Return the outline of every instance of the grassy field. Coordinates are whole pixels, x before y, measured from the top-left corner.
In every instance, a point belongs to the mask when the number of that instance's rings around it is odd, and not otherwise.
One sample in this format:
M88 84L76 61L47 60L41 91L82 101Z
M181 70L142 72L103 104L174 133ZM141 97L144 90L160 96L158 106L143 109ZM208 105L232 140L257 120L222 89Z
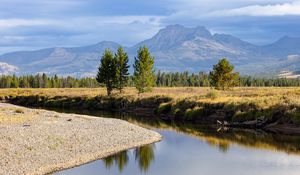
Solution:
M190 99L199 102L217 103L224 102L242 102L247 101L251 102L260 103L260 106L270 107L279 103L285 103L289 102L291 103L300 105L300 87L263 87L235 88L231 90L227 91L219 91L204 87L162 87L158 88L154 88L152 92L140 94L138 94L135 88L126 88L122 94L114 91L113 96L118 97L128 97L136 99L139 98L147 98L155 96L166 96L176 100L185 99ZM0 97L2 98L12 96L31 96L36 95L50 97L60 96L73 97L86 97L105 96L107 91L103 88L50 88L48 89L0 89Z
M98 109L96 106L100 106L99 109L117 108L121 102L126 104L131 107L153 108L156 114L162 114L192 120L201 116L213 116L217 118L219 114L229 116L226 120L235 121L247 121L259 118L277 118L280 116L284 116L294 123L300 123L300 87L258 87L252 88L238 87L228 91L219 91L208 88L184 87L178 87L170 88L163 87L159 88L154 88L152 92L148 93L138 94L135 88L126 88L122 94L114 92L112 98L106 97L106 90L103 88L97 88L93 89L85 88L63 89L0 89L1 99L16 99L17 104L28 105L28 101L34 101L31 103L40 103L36 106L46 105L45 106L63 107L86 106L87 109L93 108Z
M132 87L124 88L124 93L121 94L127 96L146 97L158 95L164 95L169 96L175 98L183 98L190 97L208 95L206 94L212 91L217 92L221 95L229 97L250 97L265 96L288 95L292 95L300 96L300 87L236 87L231 90L223 91L218 91L208 87L161 87L153 88L153 91L148 93L138 94L136 89ZM91 97L99 95L106 95L106 88L35 88L37 89L29 88L11 88L9 89L0 89L0 96L17 95L38 95L40 94L48 96L87 96ZM113 95L122 95L118 92L114 91Z

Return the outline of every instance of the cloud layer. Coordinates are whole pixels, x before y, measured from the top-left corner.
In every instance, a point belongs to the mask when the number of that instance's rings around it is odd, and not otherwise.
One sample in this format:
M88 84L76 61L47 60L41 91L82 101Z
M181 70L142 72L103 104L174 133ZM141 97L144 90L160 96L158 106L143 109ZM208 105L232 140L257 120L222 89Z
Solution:
M207 14L207 16L279 16L296 15L300 15L300 1L294 1L294 2L278 4L276 4L270 5L272 4L264 5L252 5L239 8L228 9L224 10L216 11Z
M31 49L58 46L78 46L95 43L105 40L112 40L125 45L132 45L153 35L160 29L170 24L181 24L189 26L206 26L214 32L232 34L254 43L262 44L269 43L284 35L296 36L300 36L300 26L299 22L300 18L300 0L226 0L222 1L216 0L167 0L163 1L159 0L146 1L116 0L105 1L103 0L34 0L1 0L0 13L0 53L16 50Z

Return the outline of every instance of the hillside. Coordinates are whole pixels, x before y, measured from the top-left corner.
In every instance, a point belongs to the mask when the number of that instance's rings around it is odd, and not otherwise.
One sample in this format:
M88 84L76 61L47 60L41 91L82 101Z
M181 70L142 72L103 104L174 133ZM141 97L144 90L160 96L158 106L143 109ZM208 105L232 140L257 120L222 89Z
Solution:
M155 57L156 70L169 71L183 71L187 70L191 72L205 71L209 71L212 67L220 58L225 57L231 61L242 74L261 75L269 76L278 74L282 71L289 71L296 72L300 70L300 38L284 37L273 43L265 46L258 46L242 40L236 37L226 34L212 34L205 27L201 27L190 28L179 25L171 25L162 29L154 36L131 47L124 47L130 57L130 63L133 63L134 57L137 51L140 46L147 45L152 53ZM12 71L3 71L0 73L34 74L44 72L48 74L69 75L80 77L89 76L93 76L96 72L100 57L105 48L110 48L115 51L120 44L108 41L105 41L92 45L80 47L66 48L62 47L50 48L34 51L24 51L9 53L0 56L0 61L13 67Z

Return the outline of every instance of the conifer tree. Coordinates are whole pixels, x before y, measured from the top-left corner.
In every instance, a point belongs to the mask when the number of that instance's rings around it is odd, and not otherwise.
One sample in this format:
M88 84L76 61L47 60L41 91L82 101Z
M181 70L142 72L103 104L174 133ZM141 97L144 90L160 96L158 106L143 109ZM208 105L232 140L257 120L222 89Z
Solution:
M116 54L115 53L116 67L116 76L117 82L116 87L120 92L121 93L127 82L129 74L128 69L129 68L128 61L128 56L126 52L124 51L122 47L119 47Z
M155 83L154 64L154 57L152 56L151 55L147 47L146 46L139 48L137 57L135 57L134 70L134 80L135 86L139 92L140 93L151 91Z
M110 96L112 91L116 86L116 62L113 53L108 49L106 49L103 54L101 58L101 62L99 66L98 71L96 78L97 82L100 84L104 84L106 87L107 91L107 95Z
M234 68L234 66L230 64L228 60L226 58L222 58L217 64L213 66L213 69L210 73L210 80L211 86L215 87L217 89L221 90L225 90L235 86L238 84L239 73L235 73L233 72Z

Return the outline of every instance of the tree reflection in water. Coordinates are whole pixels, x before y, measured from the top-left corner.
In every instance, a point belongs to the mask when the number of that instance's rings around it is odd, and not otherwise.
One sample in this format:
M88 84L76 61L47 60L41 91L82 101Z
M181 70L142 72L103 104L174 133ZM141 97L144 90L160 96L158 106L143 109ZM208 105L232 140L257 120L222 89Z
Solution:
M129 160L128 154L127 151L124 151L120 152L114 155L104 158L103 161L105 165L106 169L110 169L113 165L115 163L118 167L119 171L122 172L124 168L127 164Z
M154 148L155 148L154 144L149 144L151 145L148 145L137 148L134 150L135 158L138 163L140 170L144 172L147 172L151 164L154 159L155 155L154 154ZM129 161L128 151L123 151L114 155L104 158L103 161L105 165L106 169L110 169L114 164L117 166L118 166L119 172L122 172L127 165Z
M147 145L136 149L135 152L135 157L138 162L139 166L141 171L146 172L149 168L151 164L151 163L154 159L155 155L154 154L154 144L150 145Z
M269 133L262 130L241 129L237 128L229 128L225 127L219 128L215 125L197 124L192 124L181 122L168 121L162 120L158 118L152 117L146 117L130 115L123 113L111 114L113 113L106 113L102 111L90 111L92 110L83 111L69 110L69 111L57 109L58 112L65 112L83 114L96 116L103 117L116 118L120 118L129 122L146 128L166 130L179 132L205 141L210 145L216 148L225 153L229 150L231 145L235 144L246 147L252 147L252 148L285 152L289 154L293 153L294 154L300 155L300 136L284 135L277 134L273 133Z

